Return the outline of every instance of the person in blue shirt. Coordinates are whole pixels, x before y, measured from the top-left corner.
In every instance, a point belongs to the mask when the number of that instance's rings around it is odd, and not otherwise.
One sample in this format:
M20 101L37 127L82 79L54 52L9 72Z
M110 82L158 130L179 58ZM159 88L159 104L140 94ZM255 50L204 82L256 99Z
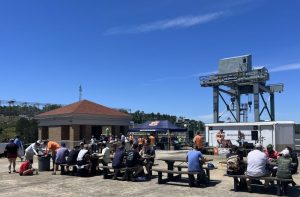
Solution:
M196 149L195 149L188 151L186 161L187 159L188 165L188 172L199 172L197 175L197 183L199 184L203 182L205 184L207 184L207 178L205 173L202 167L203 162L204 164L205 159L202 154L201 152ZM189 174L189 183L190 187L192 187L194 186L195 178L193 174Z
M21 160L22 161L23 161L24 151L23 145L22 141L21 141L19 136L16 136L14 142L18 147L18 156Z

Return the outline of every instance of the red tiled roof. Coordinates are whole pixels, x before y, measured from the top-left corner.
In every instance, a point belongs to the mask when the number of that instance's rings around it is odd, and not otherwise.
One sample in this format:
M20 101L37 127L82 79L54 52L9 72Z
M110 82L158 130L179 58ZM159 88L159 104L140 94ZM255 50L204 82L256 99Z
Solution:
M98 115L117 116L129 117L130 115L118 111L95 103L87 100L83 100L78 102L56 109L37 115L37 117L51 116L60 115L81 114L94 115Z

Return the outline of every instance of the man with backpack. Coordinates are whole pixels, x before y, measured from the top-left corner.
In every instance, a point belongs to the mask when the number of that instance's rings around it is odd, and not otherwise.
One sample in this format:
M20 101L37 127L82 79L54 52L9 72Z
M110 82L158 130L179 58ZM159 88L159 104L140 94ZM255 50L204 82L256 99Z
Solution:
M243 158L243 154L242 156L241 152L238 152L238 147L234 145L233 145L230 151L231 152L226 155L227 161L227 174L232 175L240 175L244 174L245 170L245 164Z
M226 155L227 161L227 174L230 175L242 175L246 172L245 171L246 166L244 162L242 153L238 151L238 147L234 145L233 145L230 151L231 152ZM242 185L246 186L246 181L245 179L241 179L239 180L236 178L235 178L237 182L239 187L242 187Z

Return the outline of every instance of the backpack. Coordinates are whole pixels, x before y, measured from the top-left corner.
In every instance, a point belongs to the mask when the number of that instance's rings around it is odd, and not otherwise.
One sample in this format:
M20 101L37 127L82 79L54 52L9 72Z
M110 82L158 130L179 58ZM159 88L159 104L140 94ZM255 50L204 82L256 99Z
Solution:
M230 156L227 160L227 171L230 172L238 172L240 169L240 160L239 155L234 155Z

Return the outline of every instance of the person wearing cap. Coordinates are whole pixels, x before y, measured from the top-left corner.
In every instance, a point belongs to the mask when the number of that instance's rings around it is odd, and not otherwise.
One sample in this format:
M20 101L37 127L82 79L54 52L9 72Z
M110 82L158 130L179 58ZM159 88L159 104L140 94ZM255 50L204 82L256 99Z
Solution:
M65 143L61 143L61 147L57 149L56 154L55 161L53 169L53 171L52 175L56 175L56 171L58 170L58 166L62 164L66 164L66 158L69 154L69 150L64 146L66 146Z
M273 145L272 144L268 144L264 152L267 156L269 159L269 161L277 160L279 157L279 153L273 149Z
M290 179L292 178L291 167L292 160L290 156L289 150L287 149L285 149L279 153L283 156L279 157L278 162L277 174L275 175L279 178L286 179Z
M97 148L96 139L93 134L90 141L90 145L93 153L96 152Z
M297 172L299 163L298 158L298 154L294 151L293 150L291 147L287 146L285 149L289 150L290 156L292 160L291 170L292 174L296 174Z
M246 174L249 176L255 177L259 177L268 175L270 173L266 170L266 166L268 162L268 159L266 155L263 151L263 148L261 144L257 143L255 146L255 149L249 152L247 156L247 170Z
M11 165L13 165L13 172L16 172L15 168L16 166L16 161L18 149L18 146L14 143L14 139L10 139L9 143L6 145L5 150L9 163L8 170L9 168L9 173L11 173Z
M30 146L25 149L25 160L31 161L30 162L32 165L33 161L33 157L34 155L38 155L38 151L41 145L41 141L40 140L36 141L37 142L31 144Z
M188 163L188 172L199 172L197 175L197 183L199 184L202 182L204 182L204 184L207 184L207 180L208 181L204 171L202 165L205 161L205 159L202 153L198 150L196 146L195 147L193 150L188 151L187 155L186 160ZM191 187L195 186L194 185L195 178L193 174L189 174L189 186Z

